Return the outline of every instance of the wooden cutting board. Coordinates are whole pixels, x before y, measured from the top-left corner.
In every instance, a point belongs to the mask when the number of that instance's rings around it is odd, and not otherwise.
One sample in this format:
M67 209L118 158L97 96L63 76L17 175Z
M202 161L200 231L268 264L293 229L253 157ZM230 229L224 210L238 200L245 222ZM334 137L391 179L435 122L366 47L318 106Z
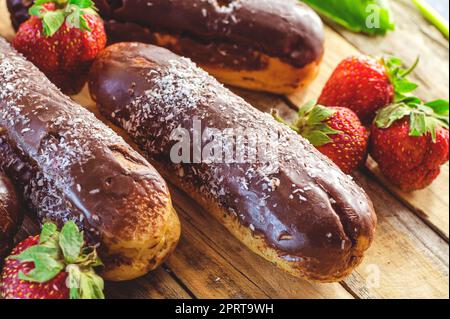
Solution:
M185 194L176 188L171 188L174 202L182 223L182 235L180 243L176 251L161 268L137 280L121 283L107 283L107 297L112 298L449 298L449 172L448 165L444 166L441 176L427 189L412 193L403 193L383 179L375 163L369 159L366 168L354 174L355 179L367 192L373 200L379 220L375 241L362 265L349 277L340 283L328 284L314 284L291 277L248 250ZM318 79L303 92L290 96L279 96L232 89L263 112L275 107L286 117L293 116L297 107L306 100L317 97L327 78L339 61L351 54L362 52L370 54L394 53L410 64L419 53L423 59L416 73L416 78L421 85L419 92L424 99L448 98L448 42L419 16L407 0L393 1L393 9L397 14L398 29L384 38L371 38L350 33L334 25L326 26L326 54ZM9 39L13 37L4 0L0 0L0 35ZM27 217L17 240L38 232L38 226ZM75 100L88 108L93 105L85 89Z

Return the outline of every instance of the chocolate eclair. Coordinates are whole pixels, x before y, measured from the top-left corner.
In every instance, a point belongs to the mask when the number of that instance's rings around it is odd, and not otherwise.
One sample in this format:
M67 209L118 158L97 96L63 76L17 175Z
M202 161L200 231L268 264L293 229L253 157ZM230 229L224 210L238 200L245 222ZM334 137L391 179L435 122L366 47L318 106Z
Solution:
M274 120L272 116L261 112L230 91L186 58L182 58L163 48L139 43L117 43L104 50L93 64L89 81L90 93L103 115L126 131L147 155L147 159L169 180L182 189L222 223L235 236L253 251L292 274L309 280L325 282L340 280L351 272L362 260L374 237L376 218L372 204L366 193L325 156L289 127Z
M306 5L296 0L116 0L94 0L104 21L110 43L135 41L153 44L165 47L178 54L190 58L223 83L245 88L283 94L292 93L302 88L315 77L324 52L324 36L322 22L315 12ZM26 18L24 8L29 4L29 0L7 0L15 27Z

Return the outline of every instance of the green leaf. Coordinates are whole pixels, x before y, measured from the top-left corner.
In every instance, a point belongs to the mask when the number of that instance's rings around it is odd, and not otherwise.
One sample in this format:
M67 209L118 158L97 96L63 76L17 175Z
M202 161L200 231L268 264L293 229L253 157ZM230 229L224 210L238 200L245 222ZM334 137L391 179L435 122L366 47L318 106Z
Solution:
M30 247L18 255L15 255L8 258L16 260L23 262L35 262L36 255L42 255L44 254L49 256L53 258L57 258L58 256L58 248L48 247L44 246L36 245Z
M312 144L317 147L322 146L331 142L330 135L342 133L340 131L333 129L326 124L326 121L332 117L336 110L321 105L317 105L315 100L312 100L300 107L296 119L292 123L288 123L280 117L276 111L272 111L273 117L278 121L289 126L289 127L308 140Z
M301 0L308 4L320 14L333 21L354 32L360 32L372 35L383 35L390 31L395 29L395 25L392 19L392 14L387 1L381 0Z
M59 232L58 232L56 224L55 224L51 222L46 222L42 227L42 228L39 239L40 240L40 244L50 241L58 240L58 238Z
M69 298L72 299L80 299L80 289L79 291L80 284L81 278L80 280L81 275L81 271L77 265L70 265L66 267L66 271L68 274L68 278Z
M431 117L426 117L425 120L425 125L427 129L427 131L431 134L433 143L434 142L436 142L436 132L439 126L440 126L439 121Z
M36 4L29 8L28 12L30 16L35 16L41 18L42 18L43 12L47 11L46 10L44 7Z
M316 147L319 147L327 144L331 142L332 142L332 140L328 135L323 132L317 131L312 131L301 135L305 138L313 145Z
M82 247L84 243L83 234L79 230L77 226L73 221L68 221L63 227L60 234L60 239L59 243L65 259L68 264L75 263L80 255Z
M66 268L67 274L68 272L70 295L70 299L105 299L103 292L104 286L104 282L102 278L95 273L91 267L87 268L83 268L76 265L71 265Z
M392 84L394 88L394 96L395 94L394 102L399 102L403 101L408 98L407 94L417 89L418 85L408 80L407 76L414 71L418 64L420 59L418 57L413 65L409 69L405 69L402 62L399 58L395 57L389 57L383 60L389 79Z
M439 100L437 100L426 103L425 105L431 107L435 113L439 115L443 115L448 117L449 113L449 101L441 99Z
M34 5L42 5L46 3L51 3L56 1L54 0L35 0L34 3Z
M33 255L33 261L35 268L31 270L28 274L21 272L19 274L19 279L32 282L42 283L47 282L51 280L57 276L64 268L64 264L54 259L47 254L43 253L41 254L37 253Z
M75 5L82 9L89 8L93 7L94 6L94 2L91 0L70 0L69 3L71 5Z
M414 83L407 81L400 81L402 82L397 82L395 87L396 93L399 93L404 94L409 93L417 89L418 85Z
M66 22L70 28L80 28L81 19L82 13L80 8L76 6L69 6L68 8L68 12L72 12L66 17Z
M449 127L449 122L448 101L444 100L438 100L426 103L424 103L417 97L412 96L410 97L406 97L402 102L392 104L380 110L377 115L374 121L375 125L380 128L388 128L396 121L401 119L406 116L410 115L410 131L408 135L418 137L430 133L430 134L434 143L436 140L437 130L442 127L448 129Z
M416 137L424 135L427 131L426 125L425 114L421 113L411 113L410 118L410 136L416 136Z
M310 112L308 119L307 124L313 125L329 119L336 111L330 108L319 105L315 106Z
M54 35L60 28L63 24L65 20L65 16L62 10L58 10L54 11L47 11L42 15L44 31L45 35L50 37Z
M84 267L94 267L103 266L103 264L99 257L98 257L96 249L92 247L85 247L77 260L77 264Z
M81 30L85 30L89 32L91 32L92 31L87 22L87 21L83 15L80 18L80 28Z
M377 127L382 128L388 128L396 121L402 119L402 118L411 114L411 109L404 103L400 103L398 104L393 104L386 107L380 110L377 114L374 121Z
M84 272L81 272L80 281L80 299L103 299L105 298L103 293L104 285L103 279L99 276L95 274L92 270Z

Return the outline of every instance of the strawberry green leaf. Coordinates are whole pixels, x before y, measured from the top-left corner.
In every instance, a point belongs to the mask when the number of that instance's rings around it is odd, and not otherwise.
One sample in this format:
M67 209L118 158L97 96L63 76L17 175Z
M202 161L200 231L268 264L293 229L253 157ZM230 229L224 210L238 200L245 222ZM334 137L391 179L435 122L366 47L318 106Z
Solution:
M54 0L35 0L34 3L34 5L42 5L46 3L51 3L56 1Z
M398 120L402 119L402 118L411 114L411 109L407 107L406 103L400 103L396 104L392 104L382 109L378 112L376 117L374 121L377 127L382 128L389 128L392 124Z
M47 11L46 10L43 6L37 5L35 4L29 8L28 12L30 16L35 16L41 18L42 18L43 12Z
M310 114L307 121L307 124L312 125L314 125L323 121L325 121L331 117L335 112L333 109L325 107L319 106L315 106L310 112Z
M103 288L104 290L104 283L102 278L97 275L91 270L87 271L81 273L80 280L80 299L104 299Z
M429 133L431 135L433 142L436 141L437 130L440 128L449 128L449 122L448 101L440 100L424 103L416 97L413 96L405 98L402 102L392 104L382 109L378 112L374 122L377 127L382 128L388 128L395 122L409 115L410 132L410 136L418 137Z
M83 233L78 228L74 222L68 221L63 227L59 233L56 225L50 222L44 224L41 231L39 244L28 248L18 255L8 257L23 262L33 262L34 268L26 274L22 272L19 273L19 279L32 282L43 283L50 281L65 269L68 275L69 290L71 299L104 299L103 289L104 287L103 279L95 274L94 267L101 266L102 263L97 254L95 247L84 247Z
M37 253L33 255L34 260L33 261L35 268L31 270L28 274L21 272L19 274L19 279L32 282L42 283L47 282L51 280L57 276L64 268L64 264L54 259L47 254L41 254Z
M60 28L63 24L65 20L65 16L62 10L58 10L54 11L47 11L42 15L44 31L45 35L50 37L54 35Z
M76 265L71 265L66 268L69 280L70 299L105 299L103 292L104 286L104 281L100 276L96 275L92 268L83 268Z
M432 137L432 141L435 142L436 140L436 133L437 129L441 126L439 123L439 121L435 119L430 117L426 117L425 120L425 126L427 127L428 133L429 131Z
M305 138L312 144L317 147L322 146L331 142L330 135L339 134L342 132L333 129L326 124L326 121L330 119L336 111L334 109L319 105L313 100L300 107L296 119L292 123L288 123L282 119L275 113L272 114L277 121L287 125L292 129Z
M441 100L437 100L426 103L425 105L431 107L436 114L446 116L448 117L449 113L449 101L440 99Z
M70 0L69 3L69 4L78 6L79 8L84 9L86 8L90 8L94 6L94 2L91 0Z
M65 259L68 264L75 263L79 256L81 252L82 247L84 243L83 234L79 230L75 223L71 221L65 224L62 229L60 235L60 239L59 243Z
M55 224L51 222L46 222L42 227L42 228L39 239L40 240L40 244L50 241L58 240L58 237L59 233Z
M411 113L410 118L410 136L416 136L416 137L424 135L427 131L425 116L425 114L421 113Z
M44 254L49 256L52 258L58 258L58 248L56 247L48 247L39 245L35 245L28 248L18 255L15 255L8 258L12 259L17 260L21 262L35 262L36 255L42 255Z
M303 134L301 135L305 138L312 144L317 147L319 147L327 144L333 141L332 140L327 134L319 131L312 131Z
M405 69L402 62L399 58L395 57L390 57L383 60L390 81L394 88L394 102L398 102L401 101L407 97L406 94L410 93L416 89L417 89L418 85L408 80L407 77L410 73L412 73L417 66L419 62L419 58L417 58L414 64L409 68Z
M81 266L86 267L94 267L103 266L103 264L99 257L98 257L96 249L92 247L84 247L83 250L76 263Z
M81 30L85 30L89 32L91 32L92 31L87 22L87 21L83 15L80 18L80 28Z
M76 265L68 265L70 266L66 267L66 271L68 274L68 281L69 295L70 299L80 299L80 281L81 273L79 267Z
M395 87L396 93L404 94L409 93L417 89L418 85L414 83L404 80L405 81L401 81L397 82Z

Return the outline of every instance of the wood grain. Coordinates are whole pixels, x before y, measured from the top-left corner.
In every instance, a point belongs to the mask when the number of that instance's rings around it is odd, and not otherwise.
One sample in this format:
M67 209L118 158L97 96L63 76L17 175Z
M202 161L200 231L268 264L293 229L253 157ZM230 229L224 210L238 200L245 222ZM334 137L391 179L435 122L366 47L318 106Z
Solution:
M181 218L183 234L178 249L163 267L137 280L123 283L107 283L106 294L110 298L339 298L449 298L448 265L449 251L448 240L448 166L444 168L440 177L432 186L422 191L409 194L400 192L382 178L375 163L369 160L367 168L355 174L355 180L364 187L373 201L379 218L376 238L363 263L350 277L340 284L313 284L291 277L252 253L227 232L221 225L177 188L171 188L176 208ZM306 100L317 98L323 85L339 61L349 55L360 52L377 54L394 52L408 63L412 62L419 51L423 59L415 75L422 87L419 93L425 98L448 97L448 43L415 12L406 0L397 0L393 6L397 16L398 29L385 38L370 38L350 33L334 25L326 28L326 55L318 79L303 92L285 97L232 89L252 104L265 111L276 107L285 118L292 118L295 114L294 109ZM0 35L11 39L13 33L10 28L4 0L0 0ZM27 218L17 240L38 232L37 225ZM74 99L86 107L93 104L85 91Z
M299 298L303 299L312 298L352 298L352 296L338 284L315 284L295 278L277 268L262 258L253 253L241 244L238 240L231 236L225 228L198 205L187 197L183 192L175 188L172 188L172 194L176 204L177 211L183 222L183 229L190 227L194 228L196 235L219 255L230 263L233 268L237 269L240 273L257 286L259 289L272 298ZM223 278L220 280L224 281L227 279Z

